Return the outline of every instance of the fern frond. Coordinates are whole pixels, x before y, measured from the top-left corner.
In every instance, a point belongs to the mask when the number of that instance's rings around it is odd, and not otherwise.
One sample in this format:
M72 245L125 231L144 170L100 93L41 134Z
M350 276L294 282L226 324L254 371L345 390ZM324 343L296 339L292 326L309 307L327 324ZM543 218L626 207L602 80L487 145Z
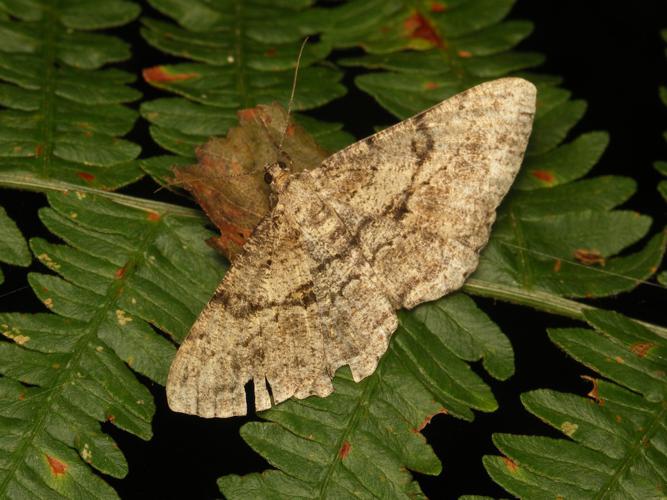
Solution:
M113 490L96 476L86 463L104 474L120 478L128 472L125 460L110 438L101 432L100 423L105 420L144 439L150 439L154 406L150 392L137 379L128 367L163 385L176 347L152 328L157 327L176 341L182 340L199 311L218 282L225 267L203 241L209 235L200 221L126 207L79 192L49 195L50 208L40 210L42 224L68 244L54 244L38 238L29 241L35 256L46 266L61 276L31 272L28 279L35 293L52 313L32 314L0 313L0 325L3 335L14 342L0 342L0 421L4 434L13 437L0 443L0 497L43 497L57 495L82 498L115 496Z
M401 325L378 369L356 392L350 394L345 373L334 379L343 394L320 400L291 401L260 415L270 423L250 423L242 429L243 438L278 470L241 477L229 476L219 479L221 489L228 497L256 496L404 496L421 494L405 469L428 473L438 469L411 461L408 433L421 429L437 409L460 418L473 419L472 409L492 411L497 407L488 386L470 372L467 362L483 359L485 368L496 378L505 379L513 373L513 355L509 342L465 294L459 294L401 315ZM612 257L646 235L651 218L614 210L634 193L634 181L619 176L580 180L595 164L608 143L606 133L587 133L567 144L561 145L585 111L585 102L570 100L569 92L556 87L556 78L530 77L539 87L538 109L533 135L518 184L500 212L492 240L474 277L479 281L528 290L540 290L562 296L603 296L629 289L653 273L665 250L665 235L657 235L636 255ZM349 2L334 10L322 38L335 47L361 46L370 54L341 61L343 65L379 70L356 77L356 84L399 118L407 117L484 79L493 78L538 64L542 56L507 52L531 31L528 23L516 22L499 23L514 2L465 1L445 4L396 1ZM395 365L398 379L411 382L409 388L383 383ZM363 388L371 386L381 388L380 401L368 400ZM422 444L420 455L429 456L430 449ZM405 410L398 420L395 416L396 407ZM308 463L301 463L296 456L308 456ZM465 321L460 321L464 310L471 312ZM423 405L424 397L438 407ZM373 410L376 403L387 410Z
M142 104L141 115L150 122L150 133L154 140L173 155L152 158L142 162L143 168L157 180L163 182L173 164L193 163L195 149L213 135L222 135L235 123L237 110L275 101L287 105L300 46L304 36L316 34L329 15L328 9L311 8L311 1L291 2L264 2L260 0L249 2L224 1L212 3L201 0L150 0L151 6L177 21L180 26L144 17L142 34L146 41L163 52L193 61L153 67L144 70L144 78L149 84L180 96L164 98ZM305 110L321 106L344 94L345 88L339 83L342 73L330 65L320 64L331 50L330 44L320 40L307 43L301 60L293 110ZM339 147L348 137L333 133L341 127L332 130L329 124L324 147ZM317 121L310 119L301 122L310 130L318 130Z
M103 65L130 58L129 45L115 37L89 31L126 24L139 14L139 7L130 1L112 0L103 2L85 1L55 5L47 1L23 1L1 2L0 11L4 16L0 23L0 103L5 109L0 112L0 172L19 172L27 176L56 179L102 189L112 189L133 182L143 175L135 159L141 150L138 145L119 138L132 128L138 114L121 104L138 99L139 93L126 85L134 80L134 76L116 69L100 69Z
M461 293L418 308L414 314L400 313L400 326L374 374L359 383L354 383L348 370L340 371L334 380L335 392L327 398L309 398L303 401L291 400L261 414L267 422L246 424L241 431L243 438L279 470L244 476L226 476L219 480L220 489L228 498L267 497L304 497L393 498L422 497L423 493L407 469L436 476L441 470L441 464L420 432L436 414L445 413L472 421L472 408L493 412L497 404L488 386L473 372L465 361L484 359L484 366L495 376L506 378L513 372L513 356L509 341L470 298Z
M339 62L344 66L360 67L372 70L383 70L360 75L354 80L358 87L371 95L385 108L399 118L404 119L478 83L540 64L543 60L543 55L509 51L532 32L532 24L524 21L501 22L514 4L514 0L463 0L455 2L392 0L374 0L368 1L356 0L347 3L336 11L334 20L325 30L323 38L335 47L360 46L368 53L360 57L343 59Z
M0 262L26 267L31 263L32 257L25 240L19 229L11 218L7 214L4 208L0 206ZM0 283L4 282L4 276L0 268Z
M554 86L553 79L527 75L539 87L537 113L525 161L513 191L500 210L492 239L474 276L479 280L528 289L537 289L569 297L596 297L613 295L632 288L652 275L662 258L667 240L664 235L656 236L634 255L613 257L646 235L651 223L648 217L635 218L634 213L611 211L634 193L634 183L628 179L613 177L561 186L581 178L594 166L607 145L607 135L600 132L586 133L566 145L561 145L574 125L583 117L586 102L569 100L570 93ZM515 1L464 0L454 3L396 1L379 4L358 1L346 4L337 14L347 22L328 27L323 38L336 46L360 45L369 53L358 58L342 60L342 64L380 70L358 76L355 81L360 88L370 94L385 108L400 118L410 116L476 83L537 65L543 60L540 55L509 51L531 32L530 22L502 21ZM371 18L360 14L367 9L382 13Z
M590 498L613 497L639 499L664 497L667 486L667 384L664 377L667 366L667 341L633 321L617 313L597 311L586 313L587 320L594 329L556 329L549 332L551 339L569 354L609 380L594 379L590 399L550 390L538 390L522 395L522 402L530 412L567 436L568 440L534 436L494 435L494 443L506 457L485 456L484 463L490 475L507 490L520 497L539 497Z

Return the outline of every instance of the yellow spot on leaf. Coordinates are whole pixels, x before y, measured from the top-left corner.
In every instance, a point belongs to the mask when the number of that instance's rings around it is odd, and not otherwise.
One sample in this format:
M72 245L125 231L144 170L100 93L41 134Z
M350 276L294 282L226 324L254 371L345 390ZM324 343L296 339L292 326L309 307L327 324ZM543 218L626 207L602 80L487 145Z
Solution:
M128 316L126 312L124 310L118 309L115 312L118 324L121 326L123 326L132 321L132 317Z
M97 352L103 352L104 350L105 349L101 346L97 346L96 349Z
M26 343L30 340L30 337L23 335L17 335L10 332L4 332L5 336L11 339L15 342L20 345L24 345Z
M84 192L78 191L75 192L75 193L78 199L81 200L86 198L87 196Z
M38 258L44 265L53 270L57 270L61 267L60 264L56 263L48 254L44 253L37 255Z
M69 218L76 219L78 217L78 213L74 212L70 212L69 216L71 217Z
M578 429L578 425L574 423L566 421L562 423L560 427L561 431L569 437L572 437Z
M43 302L46 307L50 309L53 307L53 302L52 298L46 298Z
M89 463L92 461L92 453L88 445L89 444L85 444L81 452L81 456L84 460L85 461Z
M58 369L62 366L58 363L53 363L51 368Z

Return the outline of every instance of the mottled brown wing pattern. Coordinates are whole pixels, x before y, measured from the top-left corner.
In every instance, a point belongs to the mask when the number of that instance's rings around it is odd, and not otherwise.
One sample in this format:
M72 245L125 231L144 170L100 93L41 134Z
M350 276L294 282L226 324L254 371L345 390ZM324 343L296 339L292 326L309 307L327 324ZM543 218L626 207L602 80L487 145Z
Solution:
M325 396L333 391L332 379L337 368L348 364L356 381L372 374L398 324L394 310L437 298L459 287L476 266L480 249L486 244L497 207L518 171L529 137L535 105L535 86L515 77L482 84L329 157L319 169L288 176L277 165L271 187L278 197L275 207L254 232L190 332L172 364L166 389L171 409L207 417L241 415L247 412L244 385L253 380L257 410L263 410L290 397Z
M373 372L397 324L394 309L376 284L370 267L357 248L350 248L342 221L304 184L310 181L306 175L285 192L271 215L262 222L248 242L195 324L179 351L170 371L166 392L172 410L210 417L223 417L246 414L247 408L244 385L253 380L256 410L262 410L291 397L304 398L311 395L325 396L333 392L332 378L339 367L348 363L357 381Z
M476 86L392 127L388 128L329 157L321 166L311 172L320 194L342 218L397 307L413 307L421 302L432 300L460 287L465 279L477 266L479 251L487 242L497 207L511 185L521 164L530 133L535 109L536 88L522 78L505 78Z

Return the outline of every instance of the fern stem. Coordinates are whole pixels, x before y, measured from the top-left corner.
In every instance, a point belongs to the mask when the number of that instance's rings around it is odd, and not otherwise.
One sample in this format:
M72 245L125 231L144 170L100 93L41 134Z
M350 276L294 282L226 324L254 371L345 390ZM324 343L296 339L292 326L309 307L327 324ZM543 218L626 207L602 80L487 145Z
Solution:
M536 290L527 290L477 279L470 277L463 286L464 291L472 295L490 298L530 307L545 312L578 320L585 321L584 311L597 309L595 307L549 293ZM667 328L639 320L634 320L661 337L667 338Z
M183 217L195 218L205 220L205 215L199 210L168 203L145 199L54 180L42 179L20 172L0 172L0 187L5 187L21 189L39 192L55 192L78 191L110 199L125 206ZM537 290L527 290L472 278L467 280L462 290L472 295L490 298L526 306L549 313L574 319L584 321L584 311L598 309L592 306ZM658 335L667 338L667 328L642 321L635 320L640 324Z
M139 209L177 216L206 220L204 214L199 210L174 204L156 201L88 187L66 182L50 179L42 179L20 171L0 172L0 187L5 187L45 193L52 192L81 192L106 198L123 205Z

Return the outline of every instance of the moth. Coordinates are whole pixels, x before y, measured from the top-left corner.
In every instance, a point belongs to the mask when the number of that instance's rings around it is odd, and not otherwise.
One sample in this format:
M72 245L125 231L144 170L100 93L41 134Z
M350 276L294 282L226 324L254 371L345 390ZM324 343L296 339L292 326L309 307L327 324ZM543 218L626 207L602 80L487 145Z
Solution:
M356 382L372 374L398 325L395 311L439 298L460 288L478 264L479 254L487 242L497 209L519 170L530 135L535 110L536 88L521 78L506 78L484 83L452 97L419 114L356 143L326 158L317 169L290 174L289 161L274 162L265 167L265 180L271 184L272 207L268 215L259 223L180 347L170 370L166 389L170 409L212 418L247 414L245 384L252 380L256 410L264 410L291 397L326 396L333 391L332 379L337 369L347 364Z

